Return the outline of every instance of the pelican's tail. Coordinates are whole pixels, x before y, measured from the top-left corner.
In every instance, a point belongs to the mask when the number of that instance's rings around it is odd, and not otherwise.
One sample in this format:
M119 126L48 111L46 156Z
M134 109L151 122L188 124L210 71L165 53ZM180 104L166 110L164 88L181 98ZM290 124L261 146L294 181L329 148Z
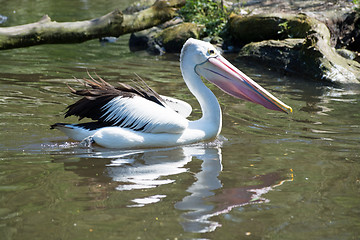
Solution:
M70 138L76 141L81 141L86 138L92 136L96 131L95 129L87 128L82 124L76 124L78 125L61 123L57 123L50 126L50 129L57 129L64 133Z

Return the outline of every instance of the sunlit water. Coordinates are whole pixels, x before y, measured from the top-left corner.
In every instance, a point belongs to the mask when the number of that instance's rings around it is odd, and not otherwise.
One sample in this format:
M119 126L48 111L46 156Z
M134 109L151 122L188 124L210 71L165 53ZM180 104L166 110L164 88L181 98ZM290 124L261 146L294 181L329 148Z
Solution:
M218 97L223 110L223 129L220 137L213 142L166 149L120 151L97 148L83 148L59 132L48 128L54 122L77 122L76 118L62 119L67 105L72 103L78 98L69 94L66 83L72 86L77 84L73 77L86 78L86 71L97 74L114 84L119 81L130 82L138 74L159 93L187 100L194 108L192 119L200 117L199 106L182 81L179 68L178 55L150 56L144 53L131 53L128 49L128 36L123 36L116 43L102 45L96 40L81 44L65 45L47 45L0 52L0 239L359 239L360 231L360 127L359 86L331 86L312 82L300 77L288 77L259 66L235 61L232 56L226 56L238 67L295 110L289 115L268 110L258 105L241 101L223 93L215 87L208 85ZM102 5L103 12L89 1L78 1L90 4L94 16L83 16L89 18L111 10L114 5ZM45 6L46 13L57 13ZM61 20L74 20L72 16ZM44 14L39 10L35 15Z

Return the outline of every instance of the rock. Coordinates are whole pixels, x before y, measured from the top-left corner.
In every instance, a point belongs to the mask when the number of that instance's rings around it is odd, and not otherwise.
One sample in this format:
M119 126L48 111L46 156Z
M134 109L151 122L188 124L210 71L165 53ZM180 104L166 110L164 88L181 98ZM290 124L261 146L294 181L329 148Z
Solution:
M131 34L129 42L129 46L131 51L138 51L145 50L151 54L160 55L164 54L166 52L180 52L183 45L188 38L199 38L201 34L202 27L196 24L192 23L183 23L181 19L175 19L158 26L150 29L135 33Z
M266 40L259 42L250 43L244 46L239 53L238 58L250 58L259 61L264 64L271 68L276 68L273 70L277 70L284 71L294 73L303 73L302 69L304 64L300 56L300 52L304 39L287 39L283 40Z
M180 52L183 45L189 37L190 38L194 38L199 39L201 32L202 27L194 23L191 23L185 22L165 29L158 34L157 33L156 39L160 42L161 42L167 53L168 52Z
M327 81L335 83L360 83L360 65L358 62L345 58L338 54L335 48L331 46L330 33L325 24L315 19L304 14L262 14L249 17L249 20L241 16L231 16L230 23L230 30L234 37L240 45L248 42L260 41L262 42L246 44L241 51L239 57L249 57L265 62L269 62L273 61L272 66L278 69L305 75L317 80ZM249 26L263 26L250 28ZM296 39L285 39L291 37ZM276 39L276 41L268 39Z
M244 44L266 40L273 39L277 40L289 38L304 38L310 30L310 24L306 15L302 14L293 14L280 13L276 14L264 14L248 16L244 16L232 14L230 17L229 25L230 27L230 33L235 40L239 45Z
M161 55L165 53L165 49L156 41L155 36L162 30L158 27L153 27L153 28L130 34L129 45L130 51L146 51L153 55Z

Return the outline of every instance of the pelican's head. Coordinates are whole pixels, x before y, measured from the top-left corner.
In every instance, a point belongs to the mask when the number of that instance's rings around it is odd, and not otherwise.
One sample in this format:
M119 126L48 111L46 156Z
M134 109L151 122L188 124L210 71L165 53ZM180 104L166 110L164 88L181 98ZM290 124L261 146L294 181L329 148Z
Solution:
M221 56L220 52L210 43L190 38L185 43L181 52L181 56L180 61L184 60L184 55L191 55L191 60L194 65L194 69L195 73L211 82L228 94L238 98L259 104L269 109L286 112L292 112L292 108L288 106L275 97L246 75Z

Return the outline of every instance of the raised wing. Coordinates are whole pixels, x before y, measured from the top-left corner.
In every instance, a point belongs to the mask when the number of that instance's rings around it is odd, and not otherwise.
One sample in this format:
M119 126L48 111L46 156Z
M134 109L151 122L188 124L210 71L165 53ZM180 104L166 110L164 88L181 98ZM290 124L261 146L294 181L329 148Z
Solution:
M125 128L129 128L138 131L156 133L181 133L188 125L188 120L169 107L160 96L143 82L138 82L144 85L135 87L121 83L115 87L101 79L97 81L92 78L89 80L84 79L86 88L77 91L70 87L71 92L77 95L83 96L83 98L68 107L65 117L73 115L78 116L79 119L86 118L90 118L106 125L111 126L117 126Z
M192 110L192 109L191 105L184 101L174 98L162 95L159 96L163 99L167 106L168 106L176 112L178 113L185 118L186 118L191 114Z

